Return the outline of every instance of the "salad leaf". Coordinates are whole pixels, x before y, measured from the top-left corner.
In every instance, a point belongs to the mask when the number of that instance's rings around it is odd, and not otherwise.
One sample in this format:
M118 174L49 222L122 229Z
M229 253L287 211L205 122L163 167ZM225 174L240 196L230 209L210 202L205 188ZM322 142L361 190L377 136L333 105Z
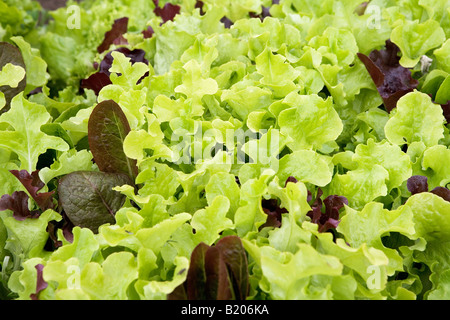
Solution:
M39 217L40 212L38 210L30 211L29 206L29 197L27 193L23 191L15 191L12 195L4 194L0 199L0 211L9 210L13 211L13 217L17 220L24 220L27 218L35 218Z
M427 146L435 146L443 136L444 128L443 124L445 120L440 106L433 103L428 95L415 91L402 97L397 104L397 112L392 114L385 127L386 138L391 142L398 145L410 144L416 141L421 141ZM414 117L410 117L409 114L414 114Z
M384 252L389 259L389 264L387 268L387 275L393 274L395 270L403 270L402 259L399 253L394 249L385 247L381 239L386 234L392 232L397 232L402 234L411 239L415 239L416 233L416 227L413 221L414 214L409 207L401 207L396 210L390 210L384 209L382 203L376 202L369 202L360 212L345 206L345 214L336 230L344 235L346 241L352 247L356 248L365 243L369 246Z
M412 195L423 192L428 192L429 187L428 189L427 177L425 176L413 176L408 179L407 183L407 187L409 191L410 191Z
M116 19L113 24L111 30L105 33L105 37L102 43L97 47L97 52L101 53L109 49L110 46L114 43L114 44L118 44L119 38L123 36L127 31L128 27L128 19L129 18L125 17L124 18Z
M448 67L450 60L450 41L448 38L442 45L441 47L434 50L433 53L436 58L437 62L438 65L440 69L446 71L446 72L450 72L450 68Z
M70 1L54 10L33 0L0 0L0 158L0 299L79 300L233 299L240 300L307 299L364 300L447 299L449 291L450 246L448 217L450 196L448 105L450 101L449 50L449 0L412 0L332 1L276 0L219 1L213 0L107 0Z
M28 87L36 88L44 86L48 81L50 77L47 71L47 65L46 61L42 58L38 49L32 48L30 44L22 37L11 37L11 39L19 48L21 52L25 65L27 72L26 82ZM29 91L29 89L26 90Z
M315 201L311 207L313 209L306 214L311 218L311 222L315 223L319 225L318 232L325 232L332 228L336 228L339 223L339 211L344 205L348 205L348 201L345 197L341 196L333 195L327 196L323 201L320 199L322 192L319 187ZM325 212L323 212L322 206L325 205Z
M216 245L211 247L203 243L199 243L192 252L187 278L185 282L174 290L167 298L172 300L244 300L247 298L249 287L247 256L241 241L237 236L226 236L218 241Z
M299 95L294 92L285 97L283 102L289 106L289 108L282 110L278 116L278 121L281 133L292 138L294 140L287 145L294 150L307 149L311 148L318 149L325 143L335 139L339 136L343 128L342 122L333 106L333 102L331 98L323 99L317 95Z
M58 191L62 207L70 220L74 225L91 229L92 231L97 232L99 226L108 223L115 223L115 214L122 206L125 201L125 197L112 189L116 186L130 183L130 178L125 174L113 173L76 171L64 176L59 182Z
M53 209L53 205L52 198L54 192L43 192L37 193L46 185L40 180L38 171L33 171L30 175L25 169L20 171L14 170L9 171L21 182L29 194L33 199L42 211L49 209Z
M396 107L398 101L401 97L417 88L419 82L413 78L410 70L400 65L400 58L398 54L400 50L394 43L389 40L386 43L386 50L376 50L372 51L369 56L359 53L358 54L359 59L364 63L380 94L383 99L386 110L389 112Z
M180 6L169 3L165 3L163 7L159 7L159 2L158 0L154 0L155 6L154 13L158 16L162 18L163 22L164 23L168 21L172 21L176 15L180 13Z
M6 42L0 42L0 76L1 74L0 89L1 94L0 97L4 102L0 109L0 114L9 110L11 101L14 97L25 89L26 85L26 77L24 72L26 68L22 55L18 48Z
M41 264L39 264L35 266L35 267L37 271L37 277L36 292L30 295L30 298L33 300L38 300L38 296L40 292L41 291L47 288L48 284L43 278L43 270L44 266Z
M89 145L95 161L101 172L122 173L128 174L133 181L139 172L135 160L127 158L123 150L123 144L127 135L131 129L126 117L119 105L111 100L107 100L100 103L95 107L90 116L88 126L88 133Z
M0 116L0 123L6 123L13 127L14 131L4 130L0 131L0 147L10 150L18 155L20 162L20 168L32 172L36 170L39 156L49 149L62 151L66 151L70 148L65 141L58 137L47 135L40 130L40 127L48 122L51 118L44 106L30 102L23 97L22 92L11 100L11 109Z
M438 47L443 44L446 39L444 31L438 22L432 19L430 19L421 24L418 20L413 21L407 20L402 21L397 27L392 30L391 37L392 42L396 44L400 48L402 55L399 62L403 66L407 68L413 68L419 61L421 56L427 54L428 51Z

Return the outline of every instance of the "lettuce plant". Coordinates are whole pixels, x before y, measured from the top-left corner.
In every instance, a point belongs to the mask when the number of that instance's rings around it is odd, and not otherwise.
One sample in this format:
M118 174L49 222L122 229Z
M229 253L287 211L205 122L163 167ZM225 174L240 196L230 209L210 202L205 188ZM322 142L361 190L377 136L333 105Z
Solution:
M450 45L449 0L432 1L254 0L243 1L187 0L180 1L108 0L68 1L66 7L47 12L36 1L0 0L0 299L205 300L275 300L324 299L421 300L450 298L450 166Z

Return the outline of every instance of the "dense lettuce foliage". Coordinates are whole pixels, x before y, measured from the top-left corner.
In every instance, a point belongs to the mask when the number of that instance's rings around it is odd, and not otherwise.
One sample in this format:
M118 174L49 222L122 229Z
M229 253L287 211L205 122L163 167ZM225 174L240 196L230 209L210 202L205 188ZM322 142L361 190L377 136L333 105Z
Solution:
M0 207L0 299L444 299L450 299L450 59L450 0L373 0L368 2L345 0L151 1L145 0L69 1L66 7L47 12L34 0L0 0ZM232 133L252 133L241 139Z

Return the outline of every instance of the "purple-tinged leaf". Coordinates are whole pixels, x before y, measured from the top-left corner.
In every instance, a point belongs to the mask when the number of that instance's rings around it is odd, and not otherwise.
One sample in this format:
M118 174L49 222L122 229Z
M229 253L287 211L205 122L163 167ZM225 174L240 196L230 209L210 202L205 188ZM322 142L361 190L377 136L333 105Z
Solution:
M411 193L412 195L423 192L428 192L429 188L427 181L427 177L425 176L416 175L411 177L407 180L407 188Z
M112 26L111 30L105 33L105 36L103 41L97 49L98 52L101 53L109 49L110 46L115 43L116 44L122 43L124 39L123 36L127 31L128 25L128 20L130 20L126 17L122 17L124 18L116 19L114 22Z
M142 31L142 32L144 39L146 39L150 38L154 35L154 31L152 27L150 26L148 26L146 30Z
M225 28L230 29L233 24L234 24L228 17L224 16L220 21L221 22L224 24Z
M325 206L325 213L320 220L319 228L319 232L325 232L332 228L337 228L339 221L339 211L344 205L348 205L348 199L342 196L333 195L329 195L331 196L326 197L323 202Z
M249 284L248 277L249 279L247 257L240 238L235 236L226 236L217 242L216 247L221 253L221 257L225 263L231 279L233 295L235 300L245 300L248 295L249 289Z
M112 83L109 76L105 73L101 72L98 72L93 74L86 79L82 79L81 82L81 88L93 90L97 96L103 87L112 84Z
M443 114L445 118L447 123L450 123L450 100L445 104L441 104L441 106L443 110Z
M46 192L38 193L38 191L42 189L45 185L39 178L39 171L35 171L30 174L25 170L17 171L19 170L10 170L11 173L19 180L42 211L49 209L53 209L54 206L52 201L54 193L54 191L50 192Z
M348 201L346 197L334 195L331 195L327 197L323 200L326 210L326 215L333 219L338 219L339 217L339 211L344 205L348 205Z
M439 186L433 189L432 191L429 191L429 187L427 181L427 177L425 176L416 175L411 177L407 180L407 187L409 191L410 191L412 195L419 193L425 192L429 192L439 196L445 200L450 202L450 190L444 187Z
M63 224L61 227L62 232L64 237L68 242L73 243L73 238L74 236L72 231L74 226L74 224L70 221L65 212L62 213L63 219Z
M186 286L187 298L190 300L206 300L206 280L205 263L205 259L206 253L210 247L204 243L200 243L193 251L191 255L190 262L190 267L187 275Z
M137 177L138 171L136 160L128 158L123 151L123 144L126 137L131 129L126 117L121 108L117 103L112 100L108 100L100 103L95 107L90 116L88 123L88 138L89 146L96 164L102 172L115 173L123 173L128 175L133 181Z
M37 271L37 277L36 292L32 294L30 294L30 298L33 300L38 300L39 294L41 291L47 288L48 284L43 278L43 273L44 265L40 264L38 264L34 267Z
M359 53L357 54L359 58L364 64L375 84L383 100L386 109L389 113L395 108L398 100L403 96L417 88L418 84L417 80L412 78L412 75L410 70L401 66L399 62L400 58L398 54L400 50L396 45L389 40L386 40L386 50L375 50L371 52L369 56Z
M111 223L115 223L115 214L124 204L126 197L120 193L113 190L113 187L133 184L128 175L120 173L110 173L91 171L76 171L65 176L59 180L58 190L61 206L70 221L76 226L88 228L96 233L102 224Z
M232 286L230 276L228 272L227 267L223 258L223 255L220 249L216 247L210 247L207 251L205 255L205 262L206 284L206 298L209 300L231 300L233 297Z
M26 192L22 191L16 191L11 195L6 195L8 194L3 195L0 199L0 211L9 210L13 211L13 216L16 220L21 221L26 220L24 219L30 218L34 219L39 217L39 211L30 211L28 205L29 196Z
M6 64L10 63L14 65L19 66L26 70L26 67L20 50L15 46L9 43L5 42L0 42L0 71ZM0 92L3 92L6 102L5 106L0 109L0 114L6 112L10 109L10 105L11 101L16 95L25 90L26 84L26 74L24 78L20 81L17 87L13 88L7 85L0 86Z
M159 7L159 1L157 0L153 0L155 7L154 11L155 15L156 15L162 18L163 22L164 23L168 21L173 21L176 15L180 13L180 11L181 7L177 5L174 5L170 3L166 3L163 8Z
M186 282L184 282L184 283L176 287L171 293L167 295L167 300L196 300L194 299L188 299L187 293L186 290Z
M284 213L288 213L288 212L285 208L281 208L278 203L278 199L268 199L270 200L263 199L261 204L262 206L263 211L268 215L266 222L262 225L261 225L259 229L261 230L265 227L272 227L277 228L281 226L282 218L282 214Z
M318 232L325 232L333 228L337 228L339 221L339 211L344 205L348 205L348 201L346 197L334 195L330 195L322 201L321 197L323 193L321 189L319 188L314 202L311 206L311 210L306 215L311 218L311 222L319 225ZM323 210L323 205L325 207Z
M133 64L137 62L150 63L145 58L145 51L140 49L131 50L125 47L121 47L107 53L101 62L99 67L99 71L91 75L89 78L81 80L81 84L80 87L86 89L90 89L94 91L97 96L102 88L112 83L110 79L110 74L111 74L109 70L111 67L114 59L112 55L112 52L116 51L121 53L130 58L130 62ZM138 82L142 81L142 79L148 76L147 72Z
M47 226L46 232L47 231L49 235L48 243L47 241L47 243L51 245L48 249L46 248L47 251L53 251L62 246L63 245L62 241L58 240L57 232L58 228L57 223L58 225L58 223L54 221L50 221Z
M119 52L123 54L128 58L130 58L130 62L133 64L137 62L141 62L146 64L150 63L145 58L145 51L140 49L131 50L125 47L121 47L107 53L104 58L100 64L100 69L99 71L104 73L108 75L109 76L110 75L110 71L108 70L111 68L114 59L112 55L112 52Z
M285 183L285 187L286 187L288 182L297 183L298 181L295 177L291 176L289 176L286 181Z
M194 249L191 255L189 268L186 281L175 289L172 293L166 297L170 300L246 300L249 290L249 280L247 256L245 250L239 237L235 236L227 236L219 240L215 246L211 246L201 243Z
M262 6L261 9L261 13L257 14L254 12L249 12L249 17L252 18L259 18L263 22L266 17L270 17L271 16L270 11L270 7L266 7Z
M200 15L204 15L205 13L205 11L203 9L204 3L202 1L198 0L197 0L195 5L195 9L199 9L200 13Z
M439 196L445 200L449 202L450 202L450 190L446 188L442 187L437 187L430 191L430 192L438 196Z

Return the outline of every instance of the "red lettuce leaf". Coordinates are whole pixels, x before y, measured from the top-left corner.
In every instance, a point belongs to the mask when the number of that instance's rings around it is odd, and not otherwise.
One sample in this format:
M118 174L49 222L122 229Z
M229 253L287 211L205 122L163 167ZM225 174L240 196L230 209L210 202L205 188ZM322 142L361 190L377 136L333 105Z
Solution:
M154 31L152 27L150 26L148 26L146 30L142 31L143 37L144 35L144 39L146 39L150 38L154 35Z
M38 193L38 191L42 189L45 185L39 178L39 171L35 171L30 174L25 170L17 171L19 170L9 170L22 184L28 192L29 194L34 200L42 211L49 209L54 209L53 200L54 191L48 192Z
M123 205L127 197L114 190L114 187L132 183L128 175L120 173L109 173L93 171L77 171L66 175L60 179L58 187L59 200L62 208L70 221L76 226L88 228L97 234L99 226L108 223L115 224L115 214Z
M232 296L233 297L231 280L224 260L220 249L216 247L211 247L206 251L205 256L205 263L206 285L206 300L231 300Z
M149 62L145 58L145 51L140 49L131 50L125 47L121 47L107 53L104 58L100 64L100 69L99 71L104 73L108 75L108 76L111 74L109 70L111 67L114 59L111 53L115 51L123 54L128 58L130 58L130 62L133 64L137 62L142 62L148 64Z
M410 191L412 195L423 192L429 192L441 197L445 200L450 202L450 190L446 188L442 187L439 186L434 188L433 190L429 191L429 187L427 182L428 178L425 176L416 175L411 177L407 180L407 187L409 191Z
M262 22L267 17L271 17L270 11L270 7L268 7L262 6L261 11L261 13L257 14L253 12L249 12L250 19L251 18L259 18Z
M105 73L101 72L98 72L93 74L86 79L81 80L81 88L90 89L94 91L97 96L103 87L112 84L112 83L109 76Z
M359 53L357 54L359 58L364 64L375 84L383 100L386 110L389 112L396 107L397 102L401 97L417 88L418 84L419 84L417 80L412 78L411 72L409 69L402 67L399 63L400 58L398 54L400 50L396 45L389 40L386 40L386 50L375 50L371 52L369 56Z
M246 300L249 290L249 283L248 264L245 250L239 237L235 236L225 236L214 246L209 246L201 242L193 251L191 255L189 268L186 281L175 289L167 298L170 300Z
M206 298L206 280L205 263L205 259L206 253L210 247L204 243L200 243L193 251L191 255L190 262L190 267L188 271L187 279L186 284L187 299L192 300L190 299L205 300Z
M262 225L260 226L260 230L265 227L273 227L277 228L281 226L282 218L282 214L284 213L288 213L288 212L285 208L281 208L279 204L277 199L268 199L270 200L263 199L261 204L262 206L263 211L268 215L266 222Z
M450 100L445 104L441 104L441 106L443 110L443 114L445 118L447 123L450 123Z
M58 240L57 231L59 223L55 221L50 221L47 226L46 232L47 231L49 235L49 237L46 244L47 245L43 248L48 251L53 251L62 246L63 245L62 241Z
M123 37L123 33L124 35L127 31L128 25L128 20L130 20L126 17L122 17L124 18L116 19L114 22L112 27L109 31L105 33L105 36L103 41L97 48L97 52L101 53L107 50L113 44L123 44L125 40L125 44L127 43L125 39Z
M325 232L331 229L337 228L339 221L339 211L344 205L348 205L348 201L346 197L335 195L330 195L322 201L321 197L323 194L322 190L319 188L317 192L316 198L314 202L311 206L311 210L306 214L311 218L311 222L315 223L319 225L318 232ZM323 210L323 205L326 207Z
M93 74L86 79L82 79L81 82L80 87L86 89L90 89L94 91L97 96L102 88L112 83L110 79L110 74L111 74L109 70L111 67L114 59L111 52L115 51L119 52L130 58L130 62L133 64L137 62L150 63L145 58L145 51L140 49L131 50L125 47L121 47L107 53L101 62L100 65L99 71ZM148 72L137 82L139 83L144 78L150 74Z
M159 5L159 0L153 0L153 1L155 5L154 13L158 16L162 18L163 22L164 23L168 21L173 21L176 15L180 13L180 11L181 7L177 5L174 5L170 3L166 3L162 9Z
M447 201L450 202L450 190L446 188L442 187L437 187L430 191L430 192L441 197L442 198Z
M416 175L411 177L407 180L407 189L410 191L412 195L423 192L428 192L429 186L428 188L427 177L425 176Z
M35 267L37 271L37 277L36 292L32 294L30 294L30 298L33 300L38 300L39 293L46 288L47 288L48 284L44 279L43 277L43 273L44 265L40 264L37 264Z
M198 0L197 0L195 6L196 10L198 8L200 11L200 15L204 15L205 13L205 11L203 9L204 3L202 1Z
M234 24L228 17L224 16L220 21L224 24L225 28L226 28L230 29L233 24Z
M0 199L0 211L9 210L13 211L13 216L17 221L22 221L28 218L34 219L39 217L40 213L38 210L34 211L30 211L28 205L29 196L26 192L22 191L16 191L11 195L6 195L8 194L3 195Z
M215 246L221 253L221 259L225 262L231 281L235 300L245 300L248 294L249 289L248 272L248 264L246 254L239 237L233 236L224 236Z
M131 129L126 117L121 108L117 103L112 100L108 100L100 103L95 107L90 116L88 124L88 138L89 146L96 164L102 172L115 173L123 173L128 175L134 181L138 173L136 161L127 157L123 150L123 142Z

